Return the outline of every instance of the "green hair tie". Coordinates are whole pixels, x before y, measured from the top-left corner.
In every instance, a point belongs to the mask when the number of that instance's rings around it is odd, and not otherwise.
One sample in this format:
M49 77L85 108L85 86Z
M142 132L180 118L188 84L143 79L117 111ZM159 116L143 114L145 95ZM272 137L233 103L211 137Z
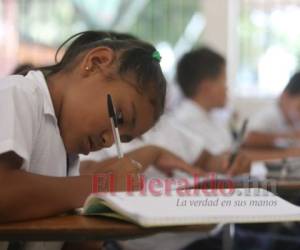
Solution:
M157 50L152 53L152 58L159 62L161 61L161 55L160 54Z

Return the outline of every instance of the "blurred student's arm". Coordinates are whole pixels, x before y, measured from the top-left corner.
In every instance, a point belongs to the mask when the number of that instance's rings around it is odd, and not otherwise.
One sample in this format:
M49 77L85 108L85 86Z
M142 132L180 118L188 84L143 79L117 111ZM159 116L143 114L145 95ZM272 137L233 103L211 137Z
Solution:
M274 147L275 145L274 143L278 135L274 134L259 132L252 131L254 132L249 132L245 139L244 144L245 146L256 147Z
M199 158L198 159L195 163L195 165L207 172L213 172L232 175L237 175L245 173L249 173L251 165L251 161L249 157L245 153L241 152L236 156L234 162L230 164L229 160L230 158L230 153L226 152L223 153L218 155L213 155L207 151L203 151Z
M279 133L270 133L254 131L252 131L247 134L244 143L245 146L254 147L276 147L283 143L287 143L288 145L288 140L300 140L300 134L299 132Z

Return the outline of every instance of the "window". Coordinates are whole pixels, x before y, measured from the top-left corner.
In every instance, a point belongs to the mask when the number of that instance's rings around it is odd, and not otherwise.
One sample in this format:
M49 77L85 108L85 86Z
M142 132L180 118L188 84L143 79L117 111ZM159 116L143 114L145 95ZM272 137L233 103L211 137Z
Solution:
M202 17L199 12L200 7L199 1L191 0L82 0L14 0L8 1L0 0L1 22L3 26L1 35L6 34L6 38L1 39L0 42L5 48L10 47L9 53L4 61L8 67L7 69L2 69L2 75L9 73L14 66L18 63L29 62L39 65L53 63L53 59L55 50L64 40L75 33L89 29L112 30L131 33L139 37L155 44L163 54L162 66L167 73L172 71L176 57L199 41L199 37L203 23ZM10 35L6 32L11 29Z
M241 0L240 3L239 23L238 28L239 52L237 76L234 89L242 95L248 95L275 96L280 93L288 81L290 77L299 67L300 43L300 31L299 27L300 19L300 0Z

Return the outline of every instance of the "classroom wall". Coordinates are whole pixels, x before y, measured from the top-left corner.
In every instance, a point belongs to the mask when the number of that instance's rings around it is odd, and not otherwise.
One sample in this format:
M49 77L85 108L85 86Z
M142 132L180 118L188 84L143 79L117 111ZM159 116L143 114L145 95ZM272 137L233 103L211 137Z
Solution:
M206 25L202 34L201 38L203 42L216 50L220 53L226 56L227 55L228 29L228 24L227 26L228 18L228 13L227 8L228 0L202 0L201 3L203 13L206 21Z
M276 98L266 97L250 97L240 96L234 89L235 78L238 65L239 50L238 37L236 26L231 24L237 22L239 10L239 5L237 0L200 0L202 4L202 10L205 16L206 21L206 25L201 38L203 42L225 56L227 61L227 74L229 90L231 98L230 105L239 113L241 120L250 116L262 108L274 102Z

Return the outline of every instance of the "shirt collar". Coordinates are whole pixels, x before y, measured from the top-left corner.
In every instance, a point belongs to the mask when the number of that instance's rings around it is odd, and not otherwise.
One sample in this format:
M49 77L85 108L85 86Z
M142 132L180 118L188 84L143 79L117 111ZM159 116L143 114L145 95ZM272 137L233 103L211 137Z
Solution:
M55 114L54 108L50 94L46 80L42 72L40 71L30 71L26 76L27 78L31 78L35 80L38 84L38 87L42 90L43 96L43 108L44 114L49 115L55 119L57 122L57 118Z
M208 117L208 113L206 112L204 108L203 108L198 104L194 101L190 99L187 99L187 98L183 101L183 105L188 109L191 114L198 116L204 117Z

